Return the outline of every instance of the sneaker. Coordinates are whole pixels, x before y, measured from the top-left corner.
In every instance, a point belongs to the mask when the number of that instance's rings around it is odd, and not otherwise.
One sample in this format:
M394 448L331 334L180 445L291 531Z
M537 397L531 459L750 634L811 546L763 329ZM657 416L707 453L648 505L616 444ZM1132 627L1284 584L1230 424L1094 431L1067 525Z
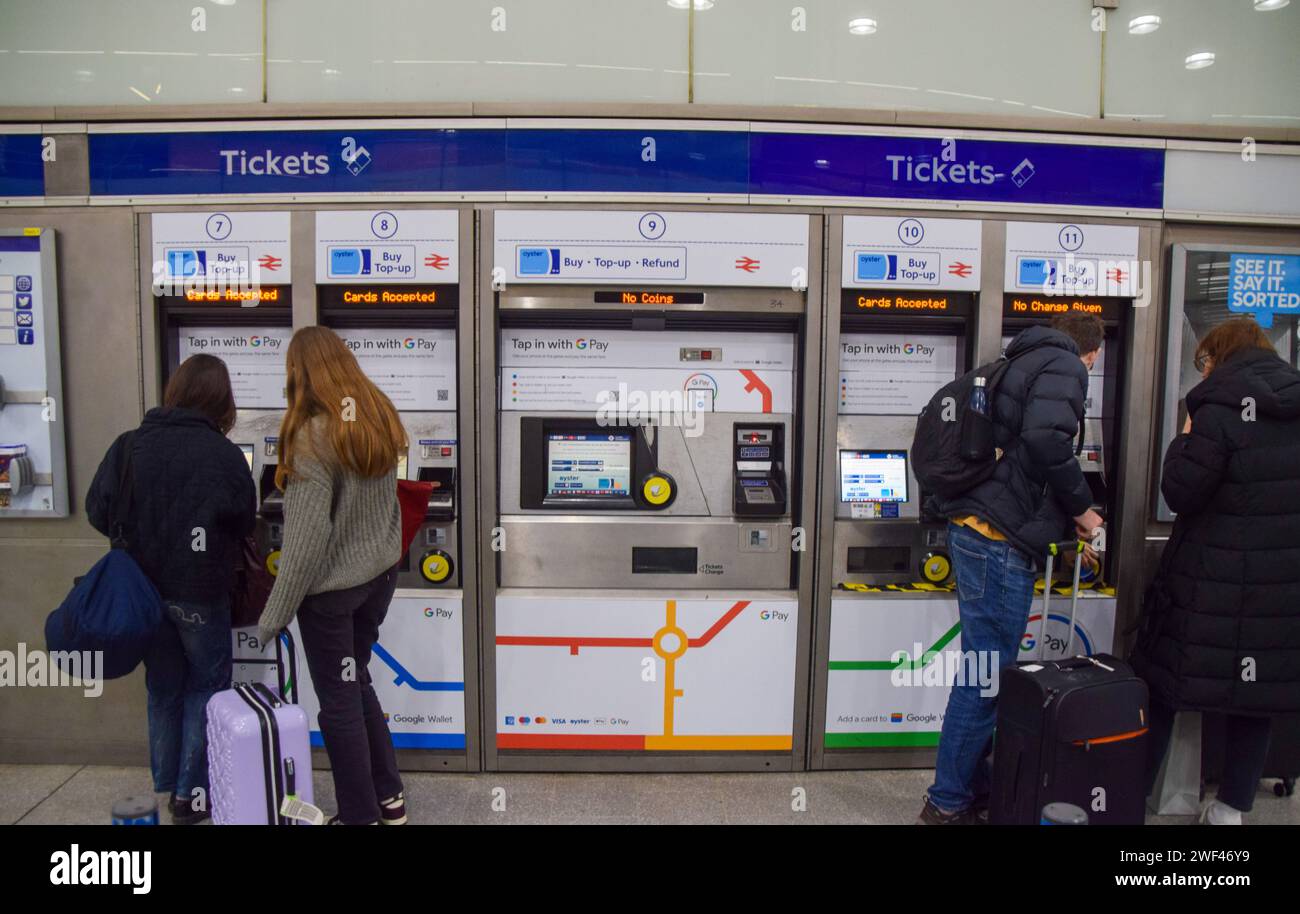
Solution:
M974 824L975 816L970 809L950 813L941 811L927 796L924 806L915 824L922 825L965 825Z
M1203 808L1198 819L1198 824L1205 825L1242 825L1242 812L1216 799L1207 803Z
M210 812L205 809L196 809L193 805L192 801L174 796L170 800L168 805L173 825L194 825L210 817Z
M984 794L974 798L970 810L973 820L972 824L983 825L989 824L989 815L990 795Z
M399 792L399 795L380 802L381 812L381 823L387 825L403 825L408 823L404 802L404 793Z
M325 822L326 825L344 825L347 823L343 823L338 815L334 815ZM378 821L367 823L365 824L372 825L379 825Z

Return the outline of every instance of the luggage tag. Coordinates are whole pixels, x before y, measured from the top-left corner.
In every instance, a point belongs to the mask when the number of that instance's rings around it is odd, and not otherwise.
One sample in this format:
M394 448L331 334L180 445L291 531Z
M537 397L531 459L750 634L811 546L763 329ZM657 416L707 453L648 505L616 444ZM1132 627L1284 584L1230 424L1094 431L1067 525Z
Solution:
M284 798L280 808L280 813L283 817L301 822L310 825L323 825L325 820L324 813L320 808L301 800L295 795L289 795Z
M298 798L295 787L296 775L294 762L292 758L286 758L284 762L286 786L286 794L279 810L281 816L311 825L324 825L325 817L321 809Z

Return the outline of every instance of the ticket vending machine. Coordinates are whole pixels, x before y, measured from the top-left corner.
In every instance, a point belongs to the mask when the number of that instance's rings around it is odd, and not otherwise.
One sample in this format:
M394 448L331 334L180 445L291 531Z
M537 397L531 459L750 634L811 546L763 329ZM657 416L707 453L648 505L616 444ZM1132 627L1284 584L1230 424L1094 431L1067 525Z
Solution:
M829 546L819 557L818 619L815 637L811 762L814 767L881 767L925 764L936 741L947 690L897 687L894 673L955 642L957 613L944 518L934 514L929 493L921 488L912 469L911 450L918 415L938 389L974 366L983 226L979 220L847 215L829 217L828 247L839 270L828 279L823 420L819 534Z
M496 416L483 427L484 631L486 765L500 770L788 770L802 765L805 663L811 589L811 452L815 436L817 309L809 307L809 251L819 249L817 228L807 215L624 211L496 210L482 214L484 237L493 243L483 285L484 339L496 339L481 369L481 389L496 400Z
M1055 316L1074 312L1096 315L1104 322L1103 349L1091 369L1080 432L1075 444L1076 455L1094 496L1092 507L1107 520L1100 546L1102 563L1099 576L1085 569L1081 576L1091 595L1104 592L1113 598L1116 579L1116 550L1112 547L1122 530L1123 518L1118 508L1121 432L1124 426L1124 407L1131 399L1125 387L1134 339L1133 305L1138 283L1138 227L1120 226L1011 222L1007 224L1006 267L1001 346L1003 352L1017 333L1032 325L1049 323ZM1111 631L1101 636L1109 645Z
M362 369L396 406L409 444L398 465L398 478L428 482L433 489L411 547L399 560L397 588L369 668L404 768L477 770L477 659L474 478L460 470L473 462L473 298L461 279L470 276L471 244L462 255L461 237L472 237L471 211L390 208L315 212L315 269L318 322L338 332ZM299 695L312 723L312 744L323 745L316 723L317 699L305 681Z
M269 571L276 571L283 528L283 499L274 482L279 455L279 429L286 403L284 358L292 333L292 290L289 284L290 253L288 212L237 212L154 213L141 228L142 250L151 252L147 270L152 287L145 335L152 330L159 356L153 403L160 403L167 383L176 368L190 356L206 352L226 362L237 407L236 423L227 436L242 449L257 487L258 518L254 538Z

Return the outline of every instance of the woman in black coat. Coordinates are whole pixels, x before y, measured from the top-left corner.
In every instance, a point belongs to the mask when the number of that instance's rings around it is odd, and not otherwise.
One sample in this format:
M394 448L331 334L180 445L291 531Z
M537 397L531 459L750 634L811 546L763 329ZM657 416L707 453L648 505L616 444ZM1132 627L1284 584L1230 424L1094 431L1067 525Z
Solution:
M255 492L250 470L240 449L225 437L235 420L235 406L226 365L212 355L200 354L187 359L169 380L162 407L149 410L139 428L119 436L106 454L88 492L86 503L89 523L107 536L117 500L127 498L127 550L157 588L164 604L163 620L145 656L151 767L156 792L171 794L170 809L174 824L193 824L209 815L205 704L215 692L230 687L232 675L231 600L241 540L254 530ZM132 482L129 492L118 492L122 463L130 456Z
M1174 710L1220 711L1226 715L1227 755L1217 798L1202 810L1202 822L1236 825L1250 808L1265 765L1273 716L1300 711L1300 374L1277 355L1266 335L1251 317L1232 318L1209 332L1198 347L1196 359L1205 379L1187 394L1188 420L1165 457L1160 490L1177 517L1156 581L1149 590L1136 662L1153 691L1148 782L1152 783L1168 745Z

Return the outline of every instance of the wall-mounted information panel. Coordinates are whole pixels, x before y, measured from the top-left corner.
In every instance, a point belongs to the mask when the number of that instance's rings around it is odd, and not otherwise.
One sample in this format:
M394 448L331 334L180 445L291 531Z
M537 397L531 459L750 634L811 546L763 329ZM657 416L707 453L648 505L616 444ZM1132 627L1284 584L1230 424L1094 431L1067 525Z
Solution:
M17 231L0 231L0 517L66 517L69 512L66 462L58 306L55 233L50 229L30 228Z

